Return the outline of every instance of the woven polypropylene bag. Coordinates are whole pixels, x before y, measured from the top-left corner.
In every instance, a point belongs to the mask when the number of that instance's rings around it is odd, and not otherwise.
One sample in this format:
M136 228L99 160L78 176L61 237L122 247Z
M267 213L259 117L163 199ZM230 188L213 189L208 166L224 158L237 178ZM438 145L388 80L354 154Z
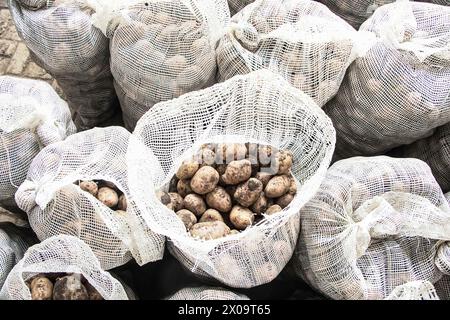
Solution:
M347 68L356 57L358 51L356 42L358 37L357 32L343 20L331 12L325 5L310 0L258 0L246 7L232 18L226 33L220 40L217 51L217 60L219 71L219 79L223 81L236 75L263 68L267 68L281 75L293 85L312 97L321 108L329 99L335 95L341 83Z
M246 6L254 2L256 0L228 0L228 3L231 15L232 16L241 10Z
M177 97L185 93L209 86L214 83L217 70L215 49L217 40L223 32L230 15L227 0L133 0L114 2L97 0L101 7L106 7L105 11L109 11L110 22L99 19L98 26L102 25L111 41L111 68L118 90L126 127L132 130L143 113L156 103ZM110 12L115 10L116 14Z
M432 283L428 281L413 281L399 286L395 288L392 292L385 300L440 300L436 292L436 290Z
M12 269L19 261L23 256L29 245L17 234L12 230L4 230L0 226L0 287L1 289L9 273Z
M422 161L415 159L398 159L381 156L370 158L358 157L339 161L330 167L320 189L314 197L301 211L301 228L299 238L292 262L297 274L309 282L312 286L333 299L384 299L398 286L413 281L420 280L429 281L434 284L445 274L450 274L450 256L446 254L450 237L450 207L427 165Z
M349 69L336 97L328 103L324 110L332 119L337 132L336 159L360 155L364 156L379 155L397 146L408 144L432 134L435 128L450 122L450 43L450 7L440 6L424 3L399 1L379 8L370 19L361 26L360 30L372 32L377 35L373 45L362 57L356 59Z
M57 234L66 234L78 237L89 245L105 270L122 265L133 258L140 264L162 259L164 245L164 238L153 233L144 225L134 198L129 194L126 154L130 133L121 127L108 127L91 129L72 136L60 143L56 143L43 149L34 160L30 167L27 178L16 193L16 201L20 208L27 212L30 224L41 241ZM82 190L73 183L79 180L103 180L114 183L120 191L124 193L127 200L126 216L110 209L91 194Z
M191 288L185 288L180 290L171 296L166 298L166 300L250 300L247 296L230 291L222 288L206 287L193 287Z
M299 231L299 210L315 193L329 165L334 146L335 133L330 121L310 97L289 85L283 78L267 70L260 70L244 76L238 76L225 82L206 89L184 95L174 100L157 104L141 118L133 134L129 154L135 158L130 161L130 190L141 205L147 201L150 214L145 218L151 229L170 238L169 250L182 264L200 277L213 278L232 287L252 287L272 281L281 271L291 257ZM187 233L184 225L174 212L162 205L153 193L148 191L151 184L157 190L165 188L182 161L196 152L203 143L225 143L230 142L245 142L265 144L292 151L294 158L292 173L298 184L298 193L289 206L280 213L266 217L261 223L235 235L220 239L205 241L196 240ZM149 153L135 152L133 148L140 149L143 143L148 149Z
M76 131L75 127L70 117L70 113L66 103L59 97L50 85L44 82L7 76L0 76L0 203L9 206L14 206L14 195L19 185L24 181L30 164L41 148L49 144L63 140Z
M91 16L95 11L88 5L86 0L57 0L53 1L41 0L8 0L13 20L20 36L29 49L33 60L55 78L68 100L69 106L78 129L84 130L101 125L111 119L120 109L114 90L112 77L109 65L109 40L91 23Z
M10 273L0 293L0 299L17 300L31 300L31 293L26 283L27 280L39 274L54 273L74 273L83 275L86 280L96 289L105 300L129 300L124 288L121 283L110 274L103 270L98 260L89 247L82 241L76 237L65 235L58 235L50 238L29 248L23 257L13 269Z
M427 138L419 140L414 143L394 149L390 154L392 156L406 158L417 158L426 162L432 170L433 174L440 185L444 192L450 191L450 123L441 127L437 128L433 135Z

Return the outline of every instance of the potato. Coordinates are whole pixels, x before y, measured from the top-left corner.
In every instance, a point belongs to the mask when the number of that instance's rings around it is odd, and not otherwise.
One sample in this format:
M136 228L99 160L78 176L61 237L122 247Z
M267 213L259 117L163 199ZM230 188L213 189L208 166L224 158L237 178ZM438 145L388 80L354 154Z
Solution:
M288 174L291 168L292 168L293 160L293 156L292 152L287 150L283 150L276 153L274 157L275 157L275 161L277 169L277 174Z
M87 192L96 197L99 189L98 188L98 184L93 181L81 181L79 184L79 186L82 190Z
M211 150L207 148L202 148L197 155L198 160L197 158L198 163L200 163L200 167L206 166L210 166L214 167L216 166L215 161L216 156L214 151Z
M266 198L264 192L260 192L258 199L256 201L251 207L252 212L257 213L255 214L260 214L265 213L269 206L269 202L267 196Z
M183 162L177 171L176 176L178 179L183 180L189 179L193 177L199 168L199 164L196 160L192 159L190 160L183 161Z
M170 181L169 184L169 190L167 191L172 192L177 192L177 185L179 180L176 176L175 174Z
M170 196L173 209L176 212L182 209L183 209L184 203L183 204L184 200L178 193L170 192L167 194Z
M170 208L172 208L171 203L172 203L172 199L168 193L162 191L158 191L156 194L157 197L163 205L168 206L170 206Z
M234 198L240 205L244 207L248 207L255 203L259 198L260 194L263 190L263 186L262 182L255 178L251 178L244 183L240 184L237 188L234 194Z
M177 216L181 219L185 226L187 231L189 231L193 225L197 223L197 218L191 211L184 209L181 210L177 212L176 211Z
M291 195L296 195L297 191L297 185L296 181L294 177L290 176L290 184L288 192Z
M223 187L217 186L214 190L206 195L206 202L210 208L212 208L225 213L230 211L232 207L232 201L231 197Z
M220 221L214 221L210 222L204 222L195 224L190 230L190 233L192 237L201 239L206 240L217 239L225 236L230 233L230 229L224 222Z
M80 275L73 274L60 278L56 279L54 286L53 295L53 300L88 300L89 296L86 287L81 283L81 279Z
M207 209L201 217L199 221L200 222L221 221L224 222L224 220L220 212L214 209Z
M184 198L185 197L189 194L193 193L193 191L190 185L191 181L192 180L179 180L177 184L177 191L180 196Z
M215 169L210 166L204 166L198 170L192 178L190 184L191 188L195 193L203 195L208 193L214 190L219 182L219 174Z
M266 197L271 198L276 198L280 197L288 192L290 185L290 180L288 176L284 175L279 175L281 176L276 176L271 179L268 183L265 189L265 193Z
M183 203L183 207L188 210L195 214L198 218L199 217L207 210L205 202L202 197L196 194L189 194L184 198Z
M260 145L258 149L258 159L261 167L266 167L270 165L272 160L272 154L274 151L272 147L267 145Z
M84 284L85 287L88 293L88 299L91 300L104 300L103 296L88 282L86 281Z
M237 230L243 230L252 225L254 221L254 213L247 208L245 208L237 205L232 208L230 215L230 220Z
M285 208L291 203L295 196L288 193L286 193L286 194L282 196L276 200L276 204L280 206L280 207L284 209Z
M103 187L98 190L97 198L100 201L108 207L111 208L117 206L119 200L116 191L108 187Z
M229 163L233 161L245 159L247 153L247 149L245 144L232 143L222 143L217 145L216 150L216 162L219 164L224 164Z
M127 209L127 200L124 194L123 194L119 197L118 204L118 209L121 210L126 211Z
M53 285L51 281L47 278L43 276L36 276L31 282L30 288L31 292L31 296L32 300L52 300L53 292Z
M271 206L266 210L265 214L267 215L271 215L274 214L278 212L281 212L283 209L278 205L276 204Z
M273 175L267 172L258 172L255 176L255 178L259 180L263 183L263 187L265 188L270 180L273 176Z
M224 183L232 185L236 185L247 180L251 177L252 170L250 161L246 159L242 160L233 161L229 163L224 174L222 175L222 179Z

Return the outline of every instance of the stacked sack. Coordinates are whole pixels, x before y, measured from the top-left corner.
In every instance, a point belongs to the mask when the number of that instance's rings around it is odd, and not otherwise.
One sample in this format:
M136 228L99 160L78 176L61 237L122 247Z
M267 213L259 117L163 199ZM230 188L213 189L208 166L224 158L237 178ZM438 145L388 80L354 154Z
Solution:
M162 258L164 247L164 238L153 233L144 224L139 210L134 199L129 193L126 152L131 134L126 129L118 127L92 129L74 135L62 142L53 144L43 149L32 162L26 179L17 192L15 197L19 207L28 214L30 225L41 241L60 234L66 234L80 238L89 246L100 262L103 269L107 270L124 264L133 258L141 265ZM103 182L97 184L98 179Z
M390 156L405 158L417 158L426 162L431 168L434 175L444 192L450 192L450 186L450 123L438 128L437 128L433 135L427 138L419 140L412 144L400 147L389 153Z
M0 80L0 207L15 207L14 196L17 189L25 179L29 167L33 159L42 148L52 143L61 141L76 131L75 127L70 117L70 113L66 103L60 98L50 85L42 81L30 80L1 75Z
M222 288L204 287L194 287L190 288L185 288L178 291L171 296L166 298L166 300L201 300L199 301L208 300L250 300L247 296L240 294L235 293L231 291Z
M300 212L301 228L296 250L292 262L297 274L322 293L333 299L384 299L398 286L417 280L428 281L434 284L450 274L449 244L450 238L450 207L434 177L429 167L422 161L415 159L398 159L381 156L370 158L358 157L339 161L330 167L319 191L313 198Z
M89 6L87 0L9 0L9 7L18 32L30 51L32 59L55 78L67 98L76 125L79 131L106 124L116 114L119 109L117 98L114 91L113 80L109 66L109 41L100 31L92 25L91 17L94 13L93 8Z
M132 130L141 116L157 102L169 100L188 92L197 90L211 85L215 82L216 70L216 43L229 19L229 10L226 0L150 0L146 1L132 0L115 2L97 0L98 6L107 13L108 20L98 15L96 24L111 38L111 70L114 77L116 90L119 97L126 127Z
M110 274L102 269L98 260L88 246L76 237L64 235L59 235L46 240L29 248L23 257L11 271L0 293L0 300L55 300L59 299L74 300L126 300L135 298L133 293ZM68 274L80 275L78 277L70 276L65 278L66 282L60 281L57 286L58 278ZM55 282L54 286L50 281Z
M9 273L13 268L19 261L23 256L28 247L28 243L21 236L19 232L9 226L5 226L1 225L0 228L0 287L1 289Z
M219 79L223 81L239 74L244 74L258 69L267 68L283 76L293 86L300 89L313 98L318 105L322 107L326 102L336 94L345 74L347 68L356 57L358 50L358 37L363 44L364 41L351 26L330 11L325 5L310 0L257 0L246 7L232 18L226 33L221 39L217 49L218 53L217 58L219 70Z
M337 132L336 159L340 159L360 155L380 155L395 147L413 142L431 135L435 128L450 122L450 50L448 44L450 40L450 7L439 6L425 3L400 1L379 8L370 19L362 25L360 31L367 31L377 35L373 44L364 56L357 59L350 67L336 97L328 103L324 110L333 121Z
M314 195L330 163L335 141L335 133L330 120L310 97L289 85L282 77L267 70L259 70L243 76L238 76L209 88L187 94L173 100L157 104L144 115L138 123L129 147L129 178L131 194L136 198L136 202L153 211L144 218L152 230L169 238L169 250L183 265L201 278L214 279L229 286L248 288L270 282L280 273L291 257L299 232L299 209ZM289 150L292 154L292 173L298 190L290 205L275 214L267 215L261 222L233 235L211 240L194 239L187 231L184 224L174 211L163 205L154 193L160 190L167 191L170 181L182 163L194 155L203 144L238 143L243 144L248 142L269 145L280 150ZM148 152L142 152L142 145L146 146ZM148 188L153 185L153 192Z

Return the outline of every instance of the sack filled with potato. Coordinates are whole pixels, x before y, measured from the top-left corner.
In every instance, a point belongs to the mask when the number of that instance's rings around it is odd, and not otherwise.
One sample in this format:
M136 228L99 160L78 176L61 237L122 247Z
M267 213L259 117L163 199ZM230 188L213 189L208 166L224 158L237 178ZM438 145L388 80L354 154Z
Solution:
M219 71L219 79L223 81L239 74L245 74L251 71L260 69L267 68L283 76L289 83L312 97L321 108L331 98L335 95L342 81L347 68L356 57L359 50L358 41L364 42L362 38L358 40L358 34L350 25L334 14L324 5L314 1L304 0L257 0L246 7L233 17L225 35L221 37L217 50L217 60Z
M19 261L23 256L29 245L26 240L21 237L20 233L10 226L0 225L0 287L1 289L9 273L13 268Z
M126 127L132 130L141 116L157 102L169 100L185 93L209 86L215 83L216 69L216 44L230 16L227 0L132 0L122 1L96 0L99 7L109 13L110 20L102 19L101 15L96 16L96 23L111 40L111 70L114 77L116 90L119 97Z
M299 231L299 210L315 193L329 164L333 151L335 133L330 121L310 97L289 85L282 77L267 70L259 70L243 76L239 76L206 89L186 94L176 99L158 104L148 111L138 123L129 147L130 163L129 175L130 189L137 202L149 209L146 220L151 229L170 238L168 249L183 265L197 276L233 287L249 288L270 282L279 274L291 257ZM267 156L267 166L259 169L248 160L248 154L255 155L247 148L246 143L264 145L288 152L292 156L291 167L276 166L280 171L288 167L296 188L296 195L286 208L255 215L256 208L245 207L250 198L248 191L261 190L262 181L254 182L255 189L248 185L253 168L263 173L273 164L280 164L280 158ZM240 187L247 188L246 197L231 197L229 191L236 187L235 194ZM191 161L200 150L203 161L196 164ZM177 212L179 201L179 196L183 198L183 209ZM147 152L137 152L143 145L147 148ZM283 187L283 192L289 192L290 184ZM210 209L209 213L203 212L207 205ZM230 222L237 230L229 228ZM205 222L198 222L205 215ZM222 215L223 223L217 217ZM145 191L151 186L153 191ZM261 222L253 223L258 218Z
M119 105L114 89L109 63L109 40L92 23L91 18L95 11L93 7L89 5L89 0L8 0L11 14L19 35L29 49L32 60L55 78L67 99L75 124L79 130L84 130L99 126L106 126L120 110Z
M237 293L218 287L191 287L189 288L185 288L178 291L172 295L166 298L165 300L250 300L247 296Z
M5 300L124 300L133 299L134 295L128 296L126 290L119 280L103 269L95 255L87 245L77 237L66 235L60 235L51 237L40 243L30 247L8 276L0 293L0 299Z
M389 154L390 156L404 158L417 158L426 162L430 167L437 181L445 193L450 191L450 123L436 129L432 136L419 140L409 145L402 146L393 150Z
M375 36L369 50L351 65L335 98L323 108L332 120L337 132L337 139L335 159L337 160L354 156L366 156L381 155L394 148L430 136L436 128L450 122L450 53L448 45L450 38L450 7L416 2L401 1L383 6L376 10L373 16L361 26L360 32L368 32Z
M450 236L450 207L426 162L416 159L400 159L381 156L377 157L357 157L339 161L331 166L318 192L300 212L301 222L300 235L292 261L296 274L306 281L313 287L332 299L361 299L376 300L386 298L396 287L412 281L423 280L434 284L444 276L450 273L448 247Z
M33 161L25 181L16 192L16 200L19 207L27 213L31 227L41 241L58 234L65 234L77 237L84 241L98 258L103 269L107 270L124 264L133 258L140 264L162 259L164 245L164 238L153 233L144 225L139 208L135 204L134 198L129 194L126 153L131 134L126 129L119 127L91 129L72 136L62 143L56 143L43 149Z
M0 206L15 207L14 196L17 189L25 179L29 167L33 159L44 146L63 140L68 136L76 132L75 127L70 117L70 113L66 103L60 98L50 85L42 81L18 78L9 76L0 76Z

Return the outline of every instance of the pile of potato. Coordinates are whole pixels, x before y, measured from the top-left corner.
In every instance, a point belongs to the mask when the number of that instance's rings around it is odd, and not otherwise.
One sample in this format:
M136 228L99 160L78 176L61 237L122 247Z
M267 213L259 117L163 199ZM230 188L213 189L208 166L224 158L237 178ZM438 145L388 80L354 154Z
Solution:
M46 274L40 274L31 278L26 282L31 292L31 296L32 300L104 300L100 293L80 274L73 273L71 274L48 273Z
M188 160L183 161L170 183L168 192L159 192L158 196L161 202L169 208L175 211L177 215L183 222L192 237L205 240L215 239L238 233L242 231L264 219L264 215L271 215L281 211L289 205L297 193L297 184L290 172L293 161L293 154L287 150L278 150L272 146L249 143L244 144L234 143L221 143L219 144L204 144L195 156Z
M111 38L111 68L115 81L124 117L125 126L129 129L133 129L140 117L151 107L158 102L172 99L185 93L203 88L214 83L216 72L216 59L212 33L219 31L211 28L206 10L195 1L150 1L129 6L126 13L127 18L111 25L108 33ZM209 13L217 16L229 14L226 1L223 0L223 10ZM191 5L197 8L192 10Z
M223 81L239 74L245 74L258 69L267 68L281 75L295 87L303 91L314 99L317 104L322 107L338 90L347 68L355 58L354 50L356 31L342 19L335 15L322 4L306 0L289 0L285 1L271 0L262 0L250 4L232 18L230 27L220 41L217 50L217 57L219 72L219 79Z
M127 205L127 200L125 196L120 189L111 182L102 180L85 180L75 182L82 190L89 193L95 197L106 206L111 209L115 211L118 215L126 215Z

